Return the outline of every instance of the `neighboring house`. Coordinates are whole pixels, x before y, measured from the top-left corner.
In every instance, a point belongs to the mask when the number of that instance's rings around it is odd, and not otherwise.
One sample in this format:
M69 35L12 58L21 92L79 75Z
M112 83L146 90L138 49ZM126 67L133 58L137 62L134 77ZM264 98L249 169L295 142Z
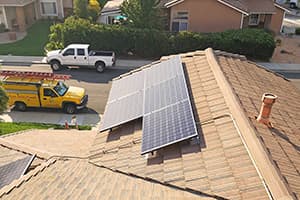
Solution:
M0 23L2 23L9 29L16 30L25 31L28 26L29 26L37 19L36 10L37 5L36 1L32 0L0 0Z
M38 19L52 17L63 18L68 15L72 12L73 4L73 0L0 0L0 23L3 23L8 29L13 30L20 31L24 31Z
M170 72L171 68L178 64L183 66L185 77L195 121L197 122L198 138L175 143L161 148L145 155L141 155L141 147L144 139L143 134L143 117L133 115L143 110L143 102L140 98L151 94L139 89L149 83L155 84L149 89L158 88L151 100L155 100L159 97L165 97L159 104L171 101L180 96L182 88L170 87L170 91L164 93L165 87L156 87L162 83L166 73L157 70L158 65L166 66L173 57L164 57L158 61L122 75L113 80L111 90L103 120L118 120L130 113L129 120L116 124L112 129L97 134L88 157L54 157L24 176L8 185L0 190L0 199L146 199L290 199L300 199L299 153L300 95L298 89L282 76L261 67L247 60L244 56L206 49L205 51L197 51L179 55L181 60L165 67L165 72ZM276 94L278 98L273 106L270 120L273 125L273 129L258 122L255 117L259 115L262 103L261 96L266 92ZM147 127L161 132L159 128L177 121L177 115L171 115L167 121L160 120L169 113L163 108L155 111L161 114L153 121L157 126ZM181 129L182 125L187 125L180 122L175 124L173 128L183 133L189 129ZM107 116L108 107L116 112L114 116ZM145 80L147 73L153 73L150 79ZM176 113L181 114L186 113L179 109ZM178 104L172 104L165 107L169 108ZM166 132L160 136L171 135ZM174 74L173 79L179 78ZM171 80L168 85L173 85ZM150 137L155 135L155 130Z
M194 0L172 0L163 5L169 9L170 15L170 30L176 32L186 30L196 32L218 32L230 29L240 29L250 27L264 28L270 30L276 34L280 32L282 28L282 24L286 9L277 4L272 0L200 0L202 1Z
M113 24L116 17L120 16L121 14L120 6L124 1L124 0L109 0L104 6L101 11L99 19L99 22L106 24Z

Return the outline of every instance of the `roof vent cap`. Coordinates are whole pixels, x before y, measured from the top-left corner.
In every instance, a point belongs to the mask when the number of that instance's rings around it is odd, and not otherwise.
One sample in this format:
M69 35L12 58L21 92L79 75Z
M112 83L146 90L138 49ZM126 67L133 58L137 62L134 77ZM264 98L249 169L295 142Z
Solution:
M275 101L277 98L277 96L273 94L269 93L264 93L262 97L262 103L259 115L257 118L257 121L263 124L264 124L270 128L273 128L273 126L269 120L269 119L271 112L272 107L275 102Z

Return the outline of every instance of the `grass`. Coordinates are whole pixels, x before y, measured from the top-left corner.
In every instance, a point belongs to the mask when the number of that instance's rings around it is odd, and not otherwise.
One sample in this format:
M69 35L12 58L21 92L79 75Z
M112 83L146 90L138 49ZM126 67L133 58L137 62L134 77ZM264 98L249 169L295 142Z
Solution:
M64 129L64 126L60 125L50 124L34 123L26 122L0 122L0 135L3 135L20 131L31 129ZM91 126L87 125L79 125L79 130L91 130ZM70 128L76 128L71 126L70 126Z
M13 43L4 44L0 44L0 55L8 55L8 54L20 56L43 56L44 54L44 47L48 40L48 36L50 32L49 27L51 26L52 22L44 20L40 20L42 21L38 21L30 27L27 31L27 35L21 40L17 41Z

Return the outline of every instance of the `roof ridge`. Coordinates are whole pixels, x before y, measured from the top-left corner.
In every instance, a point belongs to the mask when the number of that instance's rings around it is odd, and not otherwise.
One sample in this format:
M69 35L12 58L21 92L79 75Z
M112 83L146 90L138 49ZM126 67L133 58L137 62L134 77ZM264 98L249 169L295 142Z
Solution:
M7 185L0 189L0 197L2 197L7 194L15 188L20 186L23 182L28 181L31 177L35 176L39 173L43 171L44 169L48 167L55 162L56 162L56 159L51 159L43 163L37 167L33 170L28 173L20 178L13 181L11 184Z
M287 187L283 181L280 175L274 166L272 161L266 151L260 140L255 136L257 135L256 131L246 115L240 103L237 98L237 96L224 73L221 68L221 67L216 59L214 51L210 48L205 50L207 60L215 76L215 79L220 88L223 95L226 103L234 119L237 123L238 127L241 131L241 139L246 142L243 144L249 149L248 153L252 160L254 166L256 167L258 174L262 176L263 185L267 185L266 189L272 192L272 196L276 199L293 199L291 196Z
M26 154L30 154L35 155L40 158L46 158L46 159L51 157L53 155L49 152L43 151L30 147L21 144L17 144L11 141L8 141L2 138L0 138L0 145L6 148L21 152L25 153Z

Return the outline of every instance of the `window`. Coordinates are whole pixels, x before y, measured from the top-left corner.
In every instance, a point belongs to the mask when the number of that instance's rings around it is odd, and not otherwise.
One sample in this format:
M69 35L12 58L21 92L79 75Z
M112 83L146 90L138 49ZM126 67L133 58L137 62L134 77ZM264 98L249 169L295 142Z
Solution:
M57 95L50 89L45 88L44 91L44 96L55 97L57 97Z
M54 88L55 91L61 96L62 96L66 93L68 89L67 85L66 85L62 82L60 80Z
M85 53L84 49L77 49L77 55L80 56L84 56L85 54Z
M259 14L251 14L249 17L249 25L258 25L259 23Z
M75 53L74 49L67 49L63 54L64 56L75 55Z
M178 11L178 12L174 14L172 21L172 25L171 30L174 32L176 32L188 30L188 12L182 11Z
M42 15L46 15L50 16L57 15L57 6L55 1L48 1L50 0L42 2L41 3L41 9Z

